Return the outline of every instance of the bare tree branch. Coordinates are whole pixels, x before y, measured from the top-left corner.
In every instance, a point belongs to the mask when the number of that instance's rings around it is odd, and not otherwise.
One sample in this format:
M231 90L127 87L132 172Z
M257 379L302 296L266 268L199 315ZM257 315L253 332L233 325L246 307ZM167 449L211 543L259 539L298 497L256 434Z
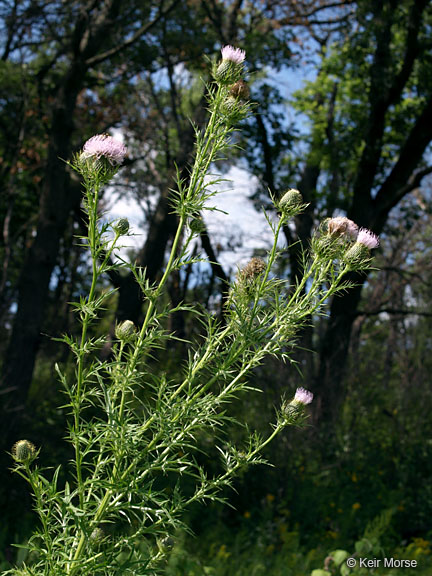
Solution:
M370 317L368 316L375 316L384 313L391 315L409 315L425 317L432 317L432 312L421 311L414 309L385 308L385 307L369 311L361 310L356 311L353 315L357 317L362 316Z
M415 188L414 184L419 184L424 176L432 171L430 168L425 169L426 173L424 174L420 171L412 177L412 182L408 181L423 155L432 138L432 100L431 99L417 119L400 152L399 158L389 175L381 187L376 197L373 202L374 213L375 215L373 224L375 228L381 230L389 212L404 196L408 192Z
M420 170L413 174L405 186L403 186L397 193L398 198L402 198L410 192L414 190L420 186L422 182L423 178L432 173L432 166L429 166L421 170Z
M145 34L152 28L178 4L180 0L173 0L166 10L161 10L156 18L140 27L132 36L122 43L106 51L89 58L85 62L86 66L91 67L96 65L117 54L129 46L135 43L139 38Z

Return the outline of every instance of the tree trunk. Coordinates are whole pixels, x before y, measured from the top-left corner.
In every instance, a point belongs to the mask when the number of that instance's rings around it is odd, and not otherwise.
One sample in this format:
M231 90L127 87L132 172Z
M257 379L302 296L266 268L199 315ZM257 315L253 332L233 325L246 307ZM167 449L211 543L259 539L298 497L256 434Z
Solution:
M370 74L371 84L369 91L369 114L364 126L364 146L353 187L352 203L347 215L359 225L368 228L379 234L383 231L392 208L398 204L404 196L420 184L425 171L415 173L432 138L432 100L428 101L399 149L398 159L387 176L383 176L377 193L373 195L382 154L387 112L391 106L398 102L415 66L416 59L422 56L419 41L419 32L428 0L419 0L412 3L408 16L403 64L398 72L393 71L391 46L393 11L389 3L376 3L376 19L382 23L376 34L376 47ZM362 287L367 277L355 275L353 279L358 284L355 288L333 299L330 312L330 320L320 348L320 361L314 388L317 393L316 416L328 420L336 419L345 392L343 384L352 328L360 300Z
M2 427L8 422L9 433L5 433L8 439L19 429L20 421L31 382L37 351L39 347L44 316L52 272L57 260L60 242L70 213L80 201L80 192L73 192L69 186L69 177L65 163L59 159L70 156L70 140L73 127L72 119L77 95L80 89L83 76L82 70L75 67L67 77L52 119L52 130L46 175L43 185L36 237L27 254L18 285L18 308L14 320L10 341L4 362L1 386L3 414L14 413L14 418L2 418Z
M357 286L342 296L337 296L333 299L327 328L322 340L320 350L320 358L314 388L316 396L315 416L326 421L332 421L336 416L343 399L343 391L342 383L349 349L352 325L356 317L356 313L360 299L364 279L354 274L351 278L357 282Z

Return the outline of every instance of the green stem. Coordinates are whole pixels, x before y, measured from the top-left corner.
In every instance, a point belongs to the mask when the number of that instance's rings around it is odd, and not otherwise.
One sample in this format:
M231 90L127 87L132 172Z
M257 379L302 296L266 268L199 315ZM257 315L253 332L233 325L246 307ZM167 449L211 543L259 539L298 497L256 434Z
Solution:
M213 108L203 139L204 145L202 149L198 150L194 164L186 197L188 199L201 189L205 174L203 167L203 161L206 170L214 159L218 146L218 140L209 152L210 144L214 142L214 134L217 118L217 104L221 90L218 86L218 91L214 101L216 104ZM141 328L135 348L127 369L128 376L134 372L140 356L142 346L145 339L148 326L152 319L156 306L156 300L160 295L172 270L181 238L182 231L186 221L186 216L181 214L173 242L168 262L155 294L149 303L144 321ZM113 493L112 489L108 489L96 510L93 520L93 524L97 524L103 516ZM82 530L81 535L73 559L73 565L68 573L72 576L75 571L78 561L84 548L86 537ZM79 459L79 441L76 440L77 476L81 503L83 501L81 467L81 463ZM77 394L81 390L82 370L82 361L80 357ZM122 416L126 398L122 395L120 410L120 416ZM112 469L112 479L116 478L118 471L117 462ZM84 321L83 326L82 346L85 340L87 325ZM132 468L133 462L122 474L121 479L125 478ZM78 432L79 416L75 413L75 431ZM144 430L155 419L153 415L146 423ZM95 282L92 282L92 288L90 295L94 295ZM179 394L185 383L176 391L175 395ZM95 261L93 257L93 269L95 272Z
M251 452L248 456L248 460L251 460L254 456L262 451L280 432L284 427L283 425L277 425L274 430L265 441L261 442L257 448ZM215 480L217 485L226 483L226 482L236 471L236 470L242 466L242 463L238 462L224 474ZM190 498L185 502L183 507L187 507L200 497L200 493L196 493Z
M87 337L87 331L90 320L90 312L86 310L82 323L82 330L78 363L77 385L75 397L74 410L74 432L75 456L77 479L80 507L83 508L84 500L80 445L79 433L80 429L80 415L81 399L83 386L84 362L85 358L84 347ZM98 278L96 242L97 240L97 212L99 185L96 182L92 198L90 189L87 193L88 202L89 224L89 235L88 237L92 259L92 281L87 303L91 304L94 298Z
M227 395L241 378L249 371L256 361L256 356L253 361L249 361L223 391L219 394L218 398L222 398ZM195 394L188 399L188 403L192 403L205 393L217 379L218 374L216 374L205 383ZM322 305L323 302L328 298L331 293L331 288L307 311L308 312L298 317L300 319L311 314ZM283 326L279 326L271 339L260 351L259 356L264 356L270 349L275 340L280 336ZM146 451L149 451L155 447L161 435L161 434L155 436L146 448ZM339 274L334 282L335 288L347 271L346 266ZM270 333L277 325L275 321L266 329L265 333ZM322 275L325 278L332 265L331 261L327 265ZM160 454L160 459L169 452L170 447L166 447L164 451ZM197 370L207 359L205 354L197 366ZM180 392L186 381L174 392L174 396ZM307 298L313 297L315 291L311 289L308 293ZM237 359L246 347L242 347L235 356ZM190 424L189 429L199 421L196 417ZM188 432L186 431L183 435L179 435L175 440L176 443L180 438ZM226 333L227 329L223 332Z
M164 273L159 283L156 293L150 301L146 314L131 361L128 372L132 373L136 366L140 353L142 344L145 338L147 328L156 305L155 302L160 295L172 270L183 228L186 222L186 216L182 215L179 221L169 257ZM202 163L208 153L208 159L206 165L206 170L214 157L214 148L209 155L208 152L209 146L213 139L212 136L214 130L217 117L217 106L215 106L212 111L210 119L203 138L204 146L203 150L198 150L192 171L186 197L187 200L195 194L200 175L204 178L204 173ZM215 101L217 103L221 88L219 86Z
M273 264L276 258L277 250L277 245L280 231L285 221L282 217L279 220L278 225L275 232L274 239L271 251L268 260L267 266L263 276L256 294L252 310L250 324L250 326L255 317L256 313L256 309L262 294L263 288L267 282L270 271Z

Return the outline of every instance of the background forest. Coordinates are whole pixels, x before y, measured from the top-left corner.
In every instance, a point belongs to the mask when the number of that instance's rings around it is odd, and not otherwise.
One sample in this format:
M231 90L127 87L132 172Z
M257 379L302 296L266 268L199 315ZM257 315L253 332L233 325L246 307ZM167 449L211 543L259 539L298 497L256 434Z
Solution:
M258 223L262 206L271 210L270 197L280 198L288 188L298 188L309 207L283 230L281 276L295 284L299 277L302 246L307 248L316 225L324 218L344 215L381 236L371 272L350 275L356 286L326 303L326 314L314 316L298 336L298 347L284 366L270 360L255 369L253 383L263 394L240 397L230 411L247 415L259 431L267 426L279 397L302 385L315 393L307 428L286 430L264 454L272 466L257 466L244 472L227 495L231 507L216 504L190 510L189 523L195 535L180 533L174 542L166 574L179 575L316 575L350 573L332 551L343 550L362 556L390 555L418 560L417 574L432 574L432 378L432 243L432 146L432 2L425 0L120 0L90 1L0 0L0 372L0 568L25 560L25 549L13 549L12 542L25 543L36 521L26 484L11 473L10 449L18 438L28 438L43 449L39 458L44 466L67 465L70 447L64 443L67 413L53 363L67 367L72 361L70 351L54 338L79 330L69 304L88 291L90 281L85 254L75 237L82 234L82 184L65 162L94 134L109 133L122 138L129 151L124 167L103 197L104 207L115 211L115 203L133 202L139 235L123 256L146 268L149 282L158 282L178 222L170 204L177 170L186 177L194 156L194 123L202 128L206 118L205 82L222 45L244 48L253 115L238 127L235 153L212 168L215 173L235 175L244 197L232 204L231 227L198 214L199 238L194 249L209 259L174 275L167 292L172 303L197 302L222 319L229 284L246 256L265 255L265 243L254 224L245 228L243 207L255 207ZM119 274L114 268L104 282L117 290L105 313L101 329L113 335L116 321L142 322L142 299L132 274ZM186 354L181 339L191 338L196 328L185 312L178 312L168 328L181 340L170 342L163 370L174 373ZM212 445L211 436L198 439L204 450ZM398 570L374 573L402 575L411 571Z

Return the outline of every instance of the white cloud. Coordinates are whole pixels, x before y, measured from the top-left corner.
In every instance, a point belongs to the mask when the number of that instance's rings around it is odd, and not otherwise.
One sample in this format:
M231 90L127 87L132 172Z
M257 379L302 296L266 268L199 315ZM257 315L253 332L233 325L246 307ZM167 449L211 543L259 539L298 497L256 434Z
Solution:
M205 212L204 217L210 236L214 245L221 244L223 248L228 247L220 252L219 258L222 265L228 269L234 269L238 266L244 265L256 249L269 249L272 243L272 233L262 211L258 212L249 198L257 186L257 178L251 176L246 170L236 167L232 167L225 177L232 182L224 182L219 186L222 191L211 200L210 204L227 213L223 214L219 212Z
M126 258L128 249L139 249L145 241L147 233L144 224L144 215L141 207L137 201L131 196L119 196L113 189L107 191L106 197L107 203L106 215L107 219L114 220L122 218L127 218L130 225L130 232L134 235L130 236L122 237L121 242L122 248L118 251L122 258Z
M209 200L209 205L223 211L228 214L215 211L205 211L204 218L213 245L218 254L218 258L226 271L235 270L237 266L243 266L256 249L270 249L272 242L272 233L262 212L257 211L250 198L257 185L257 180L242 168L232 167L224 177L229 180L218 185L220 192ZM136 235L124 238L122 244L129 248L140 248L145 241L147 233L142 208L132 196L119 198L114 191L108 191L107 196L108 203L107 212L107 217L111 219L127 218L131 226L131 231ZM126 248L121 251L122 258L126 256Z

